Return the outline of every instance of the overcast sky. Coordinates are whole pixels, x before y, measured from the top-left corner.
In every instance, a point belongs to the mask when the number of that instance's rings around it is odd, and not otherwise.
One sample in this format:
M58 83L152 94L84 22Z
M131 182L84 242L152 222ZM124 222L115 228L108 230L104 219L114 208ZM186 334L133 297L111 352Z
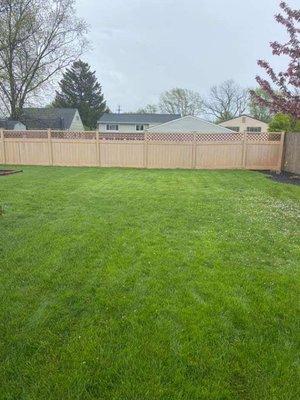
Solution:
M78 14L86 20L90 27L89 36L92 49L81 58L88 61L96 72L109 106L115 112L119 104L123 112L134 111L145 104L157 102L160 92L176 87L188 88L199 92L204 96L210 86L232 78L244 87L255 86L255 75L260 71L255 61L259 58L266 58L279 68L279 58L271 56L269 42L273 40L281 40L285 37L283 28L275 22L273 16L279 9L279 0L131 0L77 0ZM289 0L290 5L297 8L298 0Z

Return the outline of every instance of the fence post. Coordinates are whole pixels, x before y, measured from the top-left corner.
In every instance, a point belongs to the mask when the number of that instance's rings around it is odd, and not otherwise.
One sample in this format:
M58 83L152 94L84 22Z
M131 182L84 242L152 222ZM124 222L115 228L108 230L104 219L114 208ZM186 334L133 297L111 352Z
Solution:
M143 151L144 167L145 168L147 169L148 167L148 141L147 134L145 131L144 136L144 140Z
M101 167L101 157L100 146L99 135L99 131L96 131L96 153L98 165L99 166Z
M4 134L4 130L2 129L0 129L0 135L2 147L3 159L3 164L6 164L6 158L5 149Z
M50 165L53 165L53 151L51 135L51 129L49 129L47 130L48 144L50 160Z
M279 174L281 173L282 168L284 160L284 148L285 132L281 132L280 142L279 151L279 158L276 173Z
M243 137L242 154L242 169L246 169L247 157L247 133L245 130L243 133Z
M196 133L193 133L193 137L192 150L192 169L195 169L196 167Z

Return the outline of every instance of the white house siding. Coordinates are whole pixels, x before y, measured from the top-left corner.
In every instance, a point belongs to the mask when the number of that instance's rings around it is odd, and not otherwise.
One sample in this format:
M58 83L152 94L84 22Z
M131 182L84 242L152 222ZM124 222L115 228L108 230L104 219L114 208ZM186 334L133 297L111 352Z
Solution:
M241 116L221 123L218 125L223 126L229 128L237 127L239 128L239 132L242 132L247 131L247 128L261 128L261 132L267 132L268 130L268 124L253 118L249 116Z
M135 126L140 124L124 124L116 123L118 126L118 131L111 131L106 129L106 126L112 124L104 124L100 123L98 128L99 130L99 132L106 133L114 132L125 133L132 133L143 132L141 131L137 131ZM149 125L149 128L155 126L159 125L160 124L147 124L148 125ZM145 126L146 124L143 124Z
M78 111L76 111L72 122L69 129L71 131L84 131L84 127L80 116Z

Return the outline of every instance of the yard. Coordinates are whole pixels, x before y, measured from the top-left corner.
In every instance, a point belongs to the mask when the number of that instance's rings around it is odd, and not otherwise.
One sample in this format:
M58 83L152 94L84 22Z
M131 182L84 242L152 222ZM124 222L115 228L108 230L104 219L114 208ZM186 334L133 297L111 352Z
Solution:
M0 398L7 400L79 400L93 399L134 400L245 400L293 400L299 397L297 360L299 323L300 207L300 187L274 182L261 173L242 171L215 171L153 170L42 167L23 167L23 173L0 177L0 301Z

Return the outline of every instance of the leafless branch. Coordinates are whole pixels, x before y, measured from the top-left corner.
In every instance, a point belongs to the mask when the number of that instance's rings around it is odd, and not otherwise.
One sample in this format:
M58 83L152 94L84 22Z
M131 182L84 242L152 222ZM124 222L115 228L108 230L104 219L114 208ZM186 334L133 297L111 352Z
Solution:
M228 80L217 86L213 86L210 90L208 98L205 99L203 104L206 115L215 119L219 122L238 116L242 114L246 111L249 100L249 94L247 89L243 89L232 80Z
M56 74L69 65L81 55L87 44L85 37L87 29L85 22L75 16L74 0L0 0L1 23L0 30L0 99L8 104L10 115L15 118L20 115L23 107L37 91L42 89L45 84L54 78Z

